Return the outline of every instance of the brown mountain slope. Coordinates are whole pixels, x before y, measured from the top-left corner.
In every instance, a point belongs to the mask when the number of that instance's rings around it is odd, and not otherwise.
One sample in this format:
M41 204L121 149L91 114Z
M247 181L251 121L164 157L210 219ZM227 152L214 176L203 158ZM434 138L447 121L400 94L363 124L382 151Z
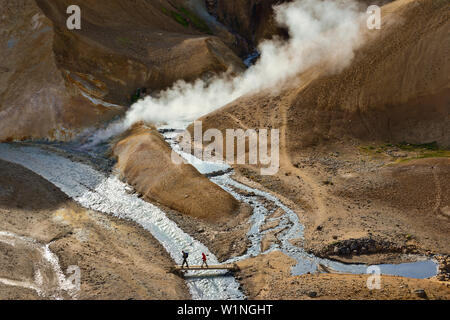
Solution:
M118 103L127 103L127 95L131 94L137 87L147 87L154 90L163 89L180 79L191 81L211 72L224 72L231 66L238 70L243 67L241 62L218 38L207 35L196 29L186 14L182 15L180 9L185 1L168 1L156 0L127 3L120 1L102 1L84 0L80 4L83 19L81 30L75 32L67 30L65 9L73 2L66 0L50 1L38 0L38 4L55 25L56 34L55 49L59 66L70 71L89 74L104 82L109 89L105 96L106 100ZM203 26L203 31L207 32L207 26Z
M358 53L351 66L338 74L318 77L321 73L320 68L316 68L303 75L301 85L294 89L286 88L282 93L275 96L269 93L242 98L204 118L206 125L223 122L223 115L232 114L248 127L268 126L278 127L283 123L282 116L285 116L287 123L287 141L289 149L293 153L306 147L332 141L341 140L344 136L359 139L421 143L436 141L441 145L450 146L450 129L448 125L450 118L450 64L449 60L450 44L449 37L450 5L445 1L397 1L383 7L384 24L381 30L371 32L367 43Z
M0 140L31 138L69 139L81 129L109 119L124 112L123 106L130 104L130 97L138 87L146 87L152 90L165 88L180 79L191 80L208 75L212 72L222 72L231 67L238 71L243 68L243 64L219 38L209 35L208 27L191 12L183 7L184 1L141 0L130 3L119 1L97 1L85 0L77 2L81 9L81 30L68 30L66 26L66 9L73 2L64 0L51 1L41 0L29 0L11 1L1 0L2 13L0 43Z
M399 0L383 7L383 25L381 30L370 33L366 43L357 53L353 63L339 74L324 76L319 66L300 76L300 84L277 93L265 92L242 98L215 112L202 118L204 131L210 128L280 128L281 134L280 157L281 169L275 177L258 177L259 170L250 166L239 166L240 175L279 194L293 205L305 209L308 215L300 215L307 226L306 234L307 246L320 254L328 244L347 239L373 237L388 240L406 252L429 250L448 254L450 223L448 215L450 189L445 181L449 179L449 159L426 159L410 161L415 158L449 157L449 151L436 149L436 145L419 145L436 141L442 149L450 145L450 72L449 51L450 5L448 1L432 0L409 1ZM388 252L394 249L380 247L380 252ZM353 258L367 261L368 257L360 256Z
M299 148L331 139L340 139L346 135L361 139L421 143L436 141L443 146L450 146L450 63L449 59L450 45L450 4L445 1L398 1L384 7L385 23L380 31L359 53L352 65L340 74L321 78L315 81L298 95L295 102L287 111L288 120L294 120L295 125L288 126L288 134L289 148L294 152ZM404 6L392 9L404 2Z
M61 73L56 64L52 46L55 35L52 24L42 13L33 1L1 1L2 13L0 40L0 90L0 141L10 139L19 139L31 137L47 137L59 139L67 139L71 129L94 124L102 119L108 119L122 111L120 107L111 108L102 106L95 106L67 86Z

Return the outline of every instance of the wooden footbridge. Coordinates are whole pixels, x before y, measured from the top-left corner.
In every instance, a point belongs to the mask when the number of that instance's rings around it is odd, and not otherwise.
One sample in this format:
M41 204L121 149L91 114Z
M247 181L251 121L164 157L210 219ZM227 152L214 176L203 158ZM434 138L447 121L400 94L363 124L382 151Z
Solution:
M211 265L207 267L197 266L191 266L187 267L177 266L172 267L171 272L175 273L179 274L184 272L182 271L192 271L190 270L197 271L218 270L228 270L226 271L234 272L239 271L239 267L235 264L226 264L222 265Z

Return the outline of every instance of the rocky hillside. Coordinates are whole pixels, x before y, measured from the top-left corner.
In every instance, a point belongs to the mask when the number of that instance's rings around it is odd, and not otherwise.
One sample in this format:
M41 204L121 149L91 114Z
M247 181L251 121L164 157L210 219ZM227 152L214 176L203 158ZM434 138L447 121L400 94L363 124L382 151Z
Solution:
M383 6L383 24L381 30L368 32L365 43L357 52L352 64L337 74L324 73L320 66L312 68L279 92L263 92L242 98L203 118L203 129L216 128L280 128L281 134L280 159L282 168L275 177L258 177L258 168L245 166L238 168L242 175L283 196L294 204L310 212L305 220L307 244L317 252L323 244L348 239L379 237L390 240L406 252L413 250L448 253L449 243L446 236L450 229L448 211L450 206L448 185L444 182L449 179L450 113L450 64L448 59L450 50L450 3L439 0L398 0Z
M278 26L275 20L273 7L283 3L289 2L289 0L205 0L206 8L211 15L217 18L217 20L225 25L232 33L236 35L239 42L240 47L238 51L241 54L247 54L265 39L270 39L274 36L288 37L286 30ZM393 0L355 0L361 4L362 12L370 5L383 5Z
M305 147L341 140L345 137L371 141L381 141L423 143L436 141L439 145L450 146L450 129L448 125L450 108L450 64L448 60L450 45L448 30L449 26L450 8L448 2L429 0L413 1L399 0L383 7L384 23L380 32L375 31L368 34L365 45L358 52L352 64L342 72L332 75L323 75L319 67L314 68L301 76L301 80L292 88L285 88L280 94L264 93L242 98L204 118L205 123L214 124L221 123L224 128L240 126L251 127L271 126L280 127L286 120L287 140L290 153L294 154ZM239 124L233 121L229 114L240 120Z
M129 105L131 96L138 87L147 87L150 91L163 89L179 79L192 80L231 68L237 71L242 70L243 64L229 48L217 37L211 35L212 31L205 22L186 6L184 1L141 0L126 4L121 1L110 1L106 2L86 0L79 2L82 16L81 30L68 30L66 26L66 11L71 1L22 0L13 2L1 0L0 5L4 11L1 23L0 43L1 47L0 78L0 141L33 138L44 138L66 140L82 129L110 119L124 112L124 107ZM189 64L185 63L189 56Z
M258 0L251 0L247 1L241 0L206 0L208 11L231 30L241 36L247 43L249 49L258 45L261 40L269 38L276 34L283 34L282 30L277 26L273 14L272 6L286 1L274 0L268 0L264 1Z
M377 140L396 142L426 143L435 141L442 146L450 146L450 127L448 126L450 113L450 64L447 56L450 51L450 40L448 31L450 26L450 4L446 1L397 1L384 7L384 24L380 32L374 36L360 52L351 67L340 74L321 78L315 81L299 94L287 111L291 123L288 127L290 149L294 151L307 145L326 141L330 139L340 139L346 135L370 141Z
M211 222L228 221L237 215L239 210L239 202L230 195L197 171L193 166L186 164L175 165L171 160L172 151L164 139L156 130L142 126L136 126L119 139L118 143L114 146L113 153L118 160L117 167L123 178L148 200L154 203L158 203L187 215Z

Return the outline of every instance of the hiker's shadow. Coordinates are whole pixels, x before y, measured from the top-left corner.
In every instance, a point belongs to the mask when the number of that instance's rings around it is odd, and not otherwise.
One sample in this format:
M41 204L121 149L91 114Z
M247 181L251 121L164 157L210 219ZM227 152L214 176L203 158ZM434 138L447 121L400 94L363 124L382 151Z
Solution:
M189 273L185 273L184 276L185 279L194 280L208 279L215 278L223 278L233 276L233 273L230 271L226 271L220 272L216 271L212 271L208 272L205 268L204 272L203 270L198 272L194 273L192 271Z

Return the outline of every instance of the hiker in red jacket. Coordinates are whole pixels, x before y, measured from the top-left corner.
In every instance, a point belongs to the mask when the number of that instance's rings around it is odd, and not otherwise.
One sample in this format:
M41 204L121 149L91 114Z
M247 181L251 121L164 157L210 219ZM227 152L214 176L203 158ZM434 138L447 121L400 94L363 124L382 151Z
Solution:
M208 267L209 269L207 262L207 258L205 254L206 253L202 253L202 260L203 262L201 266L203 268L205 264L207 269Z

